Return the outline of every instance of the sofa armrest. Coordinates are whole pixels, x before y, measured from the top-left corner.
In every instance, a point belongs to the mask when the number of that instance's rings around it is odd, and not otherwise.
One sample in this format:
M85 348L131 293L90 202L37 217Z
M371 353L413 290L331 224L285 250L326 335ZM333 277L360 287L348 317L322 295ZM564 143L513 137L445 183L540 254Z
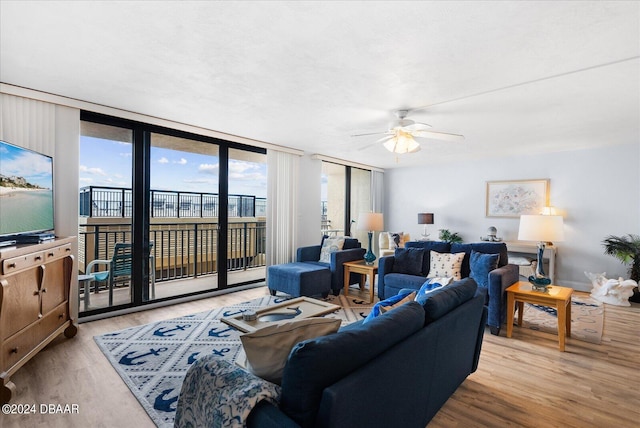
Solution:
M320 258L321 246L319 245L315 245L313 246L301 247L297 249L296 256L296 262L319 261Z
M253 408L247 419L246 424L248 428L299 428L300 426L293 420L278 408L266 401L261 401Z
M508 265L495 269L489 273L488 290L488 317L487 324L498 332L501 326L506 321L506 288L516 283L519 279L519 269L517 265L509 264Z
M335 295L340 292L340 290L344 288L344 270L343 263L351 261L362 260L366 251L364 248L354 248L352 249L342 250L331 253L331 258L330 267L332 278L332 289ZM350 284L354 282L351 280Z
M385 287L384 278L385 274L393 272L392 271L395 258L394 256L386 256L380 258L378 264L378 296L380 300L384 300L384 285Z

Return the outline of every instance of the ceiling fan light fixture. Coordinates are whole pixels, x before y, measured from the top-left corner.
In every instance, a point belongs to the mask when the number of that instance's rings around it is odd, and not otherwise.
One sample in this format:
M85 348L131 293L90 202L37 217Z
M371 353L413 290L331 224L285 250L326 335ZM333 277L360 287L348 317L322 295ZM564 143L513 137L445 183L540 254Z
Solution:
M388 140L383 145L388 151L399 154L412 153L416 152L420 150L420 145L414 139L411 134L402 131L398 131L395 136Z

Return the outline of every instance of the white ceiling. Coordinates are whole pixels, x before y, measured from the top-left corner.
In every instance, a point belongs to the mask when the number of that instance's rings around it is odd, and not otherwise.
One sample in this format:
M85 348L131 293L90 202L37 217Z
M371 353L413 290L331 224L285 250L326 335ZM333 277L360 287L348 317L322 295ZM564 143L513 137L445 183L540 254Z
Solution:
M640 2L516 1L328 2L180 2L176 1L82 2L18 2L0 1L0 81L117 108L159 117L306 151L385 168L522 153L568 150L612 144L640 143ZM397 108L421 108L409 117L433 125L433 130L466 135L463 143L422 140L422 151L397 157L387 151L371 137L351 138L351 134L385 130Z

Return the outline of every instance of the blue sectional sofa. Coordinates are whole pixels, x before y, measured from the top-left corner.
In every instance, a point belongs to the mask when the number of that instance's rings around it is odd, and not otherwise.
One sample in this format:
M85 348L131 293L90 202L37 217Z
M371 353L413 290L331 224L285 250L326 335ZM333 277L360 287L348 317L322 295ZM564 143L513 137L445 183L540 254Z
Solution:
M325 267L331 271L331 289L334 295L339 295L344 286L344 273L343 262L362 260L365 253L365 249L361 248L361 243L356 239L346 238L342 250L331 253L331 259L330 263L319 262L322 244L318 245L302 247L297 249L296 258L296 262L301 263L307 263L319 266ZM350 275L350 284L358 284L360 280L360 275Z
M298 427L365 427L369 428L382 427L424 428L467 376L474 372L478 365L487 313L484 305L486 290L479 288L473 279L468 278L431 292L424 305L414 302L407 303L365 323L361 321L344 327L334 334L304 341L295 345L289 356L283 372L280 406L276 407L264 400L251 411L247 421L247 427L275 428Z
M489 272L484 283L478 281L479 286L487 289L486 304L488 308L488 318L487 323L492 334L499 335L501 326L506 320L506 288L519 280L518 266L508 264L508 258L507 247L505 243L486 242L465 244L457 243L452 244L440 241L414 241L405 243L405 248L396 250L398 252L423 250L422 266L408 271L406 266L396 263L395 255L383 257L379 260L378 281L378 297L383 300L397 294L401 290L406 288L419 290L425 281L430 269L430 251L435 251L441 253L465 253L461 269L462 278L469 277L471 272L470 263L470 256L472 251L485 254L499 254L497 268Z

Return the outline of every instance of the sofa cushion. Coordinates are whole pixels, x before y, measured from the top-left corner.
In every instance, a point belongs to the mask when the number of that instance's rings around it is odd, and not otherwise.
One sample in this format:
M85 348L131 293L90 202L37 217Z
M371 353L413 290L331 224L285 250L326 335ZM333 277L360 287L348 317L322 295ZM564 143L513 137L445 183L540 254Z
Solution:
M345 237L335 237L333 238L327 238L323 240L322 246L320 254L319 262L330 263L331 261L331 253L333 252L342 250L345 243Z
M392 311L365 324L363 323L353 328L341 330L337 333L304 341L294 346L283 372L280 407L282 411L303 427L313 426L318 410L323 390L375 358L386 350L394 346L423 327L424 323L424 311L418 303L410 302Z
M414 290L409 290L405 289L406 291L397 294L379 302L375 304L368 315L363 322L366 323L379 316L391 310L411 301L414 301L417 292Z
M475 294L477 289L477 283L471 278L465 278L445 287L441 287L434 290L427 295L425 300L422 305L425 311L425 325L437 320L456 307L472 298Z
M498 268L508 264L508 258L507 247L504 242L482 242L480 243L472 243L468 244L458 243L451 244L451 252L465 252L466 256L463 260L461 274L463 278L470 275L470 255L472 250L487 254L501 254L498 263Z
M443 277L441 278L430 278L426 280L416 294L415 301L423 305L429 293L438 288L449 285L453 282L453 277Z
M426 276L429 274L430 262L430 251L436 251L440 253L444 253L451 252L451 244L447 242L441 241L413 241L405 243L405 248L421 248L425 250L425 253L423 259L422 276Z
M486 254L472 250L470 256L470 277L474 279L479 287L488 288L488 278L489 272L497 268L500 255L498 254Z
M357 240L359 239L351 238L345 238L343 248L341 249L345 250L348 249L361 248L361 243Z
M422 275L422 269L424 253L424 250L416 248L398 248L395 250L394 257L393 272L411 275Z
M431 251L430 256L431 263L428 278L441 277L453 277L455 281L462 279L461 272L461 267L465 254L464 252L456 253L439 253L435 251Z
M283 370L289 354L294 345L304 340L337 332L341 323L341 319L310 317L305 319L281 321L246 334L240 336L246 358L239 356L237 360L240 365L257 376L273 383L280 384Z

